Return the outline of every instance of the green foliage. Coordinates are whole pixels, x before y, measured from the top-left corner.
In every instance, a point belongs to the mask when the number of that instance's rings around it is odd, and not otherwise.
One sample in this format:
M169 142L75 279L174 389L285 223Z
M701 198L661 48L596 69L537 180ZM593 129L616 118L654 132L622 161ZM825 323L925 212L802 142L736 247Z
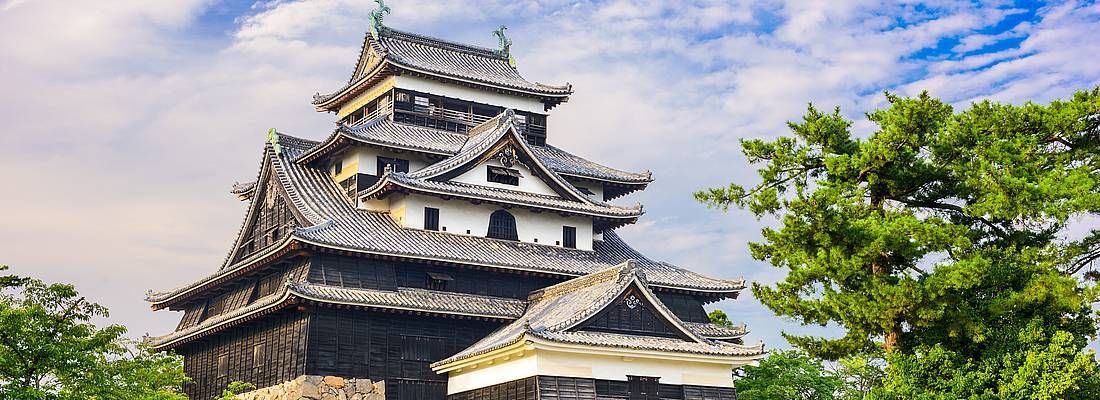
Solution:
M788 351L774 351L761 361L758 366L744 366L741 371L742 375L736 382L739 400L835 400L845 384L843 379L827 371L819 360L814 359L802 352L794 350Z
M1080 240L1069 239L1067 228L1071 222L1100 215L1100 88L1077 93L1071 100L1018 106L979 101L961 113L925 93L912 99L886 94L891 107L866 114L877 129L865 139L857 138L838 109L826 114L811 106L802 121L789 123L792 136L742 141L743 152L751 163L760 164L760 183L749 188L735 184L696 193L697 199L715 208L743 207L760 217L777 217L782 227L763 229L763 242L750 244L752 255L788 272L785 280L773 285L753 284L753 294L775 312L807 324L839 323L847 334L840 339L786 335L789 340L812 355L832 359L875 353L884 345L890 365L881 398L988 398L1022 392L1026 398L1088 398L1097 373L1094 355L1082 352L1087 336L1095 334L1097 289L1086 268L1100 256L1100 230L1093 230Z
M731 327L734 325L729 319L726 313L721 310L716 309L708 313L708 318L711 323L721 326L727 327Z
M835 366L835 374L845 382L837 398L843 400L860 400L864 399L875 390L881 386L885 376L884 363L882 359L871 356L854 356L839 360Z
M233 400L236 395L255 390L256 386L250 383L239 381L233 381L227 385L227 386L216 400Z
M0 277L0 398L23 399L187 399L178 390L185 379L180 356L155 353L145 346L124 340L125 328L114 324L98 329L91 321L94 317L107 317L107 309L80 296L72 285L47 284L39 280L14 276Z

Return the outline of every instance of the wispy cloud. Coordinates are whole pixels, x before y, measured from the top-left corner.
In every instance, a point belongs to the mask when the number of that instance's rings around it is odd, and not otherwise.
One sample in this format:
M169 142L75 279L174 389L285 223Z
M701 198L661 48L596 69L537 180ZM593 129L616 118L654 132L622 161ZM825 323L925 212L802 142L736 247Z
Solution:
M648 212L642 223L622 233L645 253L712 275L772 282L783 273L750 259L745 242L758 239L760 224L742 211L723 215L694 203L689 193L700 188L755 179L738 152L738 138L784 135L785 122L799 117L810 100L826 108L838 105L853 118L883 104L882 89L912 94L924 89L960 105L982 97L1014 102L1053 99L1100 83L1100 65L1081 56L1100 53L1100 40L1092 33L1100 20L1099 5L1070 2L1027 11L1036 17L1001 28L1022 10L938 1L918 5L867 1L697 1L684 4L659 1L393 1L387 25L492 47L495 43L488 32L500 24L508 25L521 71L534 81L574 83L577 93L550 116L550 142L616 167L654 171L657 180L647 192L623 200L645 202ZM309 96L345 83L365 32L371 0L265 1L229 17L212 12L224 4L207 2L104 2L94 13L61 1L4 2L0 6L0 80L0 116L8 123L0 139L0 169L11 192L0 197L0 209L15 210L0 220L0 261L48 279L77 282L90 297L103 300L136 333L170 331L178 315L150 312L141 301L144 290L182 284L216 269L241 221L242 206L225 193L232 181L253 179L264 131L271 127L318 139L331 131L331 116L313 112ZM746 294L740 300L716 304L749 323L756 337L781 346L778 330L792 327L789 322L775 317ZM200 30L216 22L232 27L221 36Z

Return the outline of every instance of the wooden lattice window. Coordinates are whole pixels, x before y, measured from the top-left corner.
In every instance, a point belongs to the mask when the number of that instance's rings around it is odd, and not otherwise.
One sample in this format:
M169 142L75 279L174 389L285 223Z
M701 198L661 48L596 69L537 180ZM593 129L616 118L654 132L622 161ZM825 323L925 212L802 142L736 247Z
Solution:
M492 213L490 217L487 237L492 238L515 241L519 241L516 224L516 221L513 215L503 210L499 210Z

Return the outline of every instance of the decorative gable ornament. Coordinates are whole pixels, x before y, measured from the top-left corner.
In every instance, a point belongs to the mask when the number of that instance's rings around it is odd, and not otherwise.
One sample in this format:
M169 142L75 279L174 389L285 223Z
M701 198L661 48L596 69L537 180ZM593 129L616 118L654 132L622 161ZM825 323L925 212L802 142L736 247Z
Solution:
M640 299L639 299L634 295L632 294L625 299L625 304L628 308L633 309L637 308L640 304Z
M515 165L518 160L517 154L513 147L509 145L500 151L497 156L500 163L505 167L511 168Z
M268 183L266 193L264 194L265 198L264 199L265 207L270 210L275 207L277 193L277 189L274 183Z

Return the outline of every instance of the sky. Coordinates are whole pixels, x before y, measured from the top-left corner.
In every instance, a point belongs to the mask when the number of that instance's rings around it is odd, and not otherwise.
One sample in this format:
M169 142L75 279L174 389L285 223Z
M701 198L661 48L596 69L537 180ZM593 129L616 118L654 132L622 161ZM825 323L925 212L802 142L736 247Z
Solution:
M638 224L619 230L626 240L647 255L713 276L769 283L783 279L783 272L751 258L747 248L767 223L741 211L718 212L693 201L692 191L730 183L753 184L756 170L739 153L739 140L787 135L786 122L800 118L809 102L827 110L838 106L862 136L875 130L863 113L885 106L884 90L910 96L926 90L962 109L975 100L1048 102L1100 84L1100 5L1092 2L1016 3L825 1L473 1L391 0L387 26L488 47L497 45L491 30L506 24L519 70L530 80L554 84L572 83L576 94L550 113L548 142L621 170L652 171L656 180L647 190L617 201L643 203L647 212ZM218 269L243 219L245 205L228 193L233 182L254 180L268 128L318 140L331 133L335 116L314 111L310 98L342 86L353 69L373 2L369 0L332 0L259 2L104 0L78 7L67 1L0 0L0 173L0 262L19 274L75 284L82 294L110 308L110 321L128 326L133 337L171 332L181 315L168 311L152 312L143 299L147 290L174 288ZM739 299L712 304L749 326L748 342L764 341L771 349L789 347L779 332L835 334L836 328L803 327L766 309L747 290Z

